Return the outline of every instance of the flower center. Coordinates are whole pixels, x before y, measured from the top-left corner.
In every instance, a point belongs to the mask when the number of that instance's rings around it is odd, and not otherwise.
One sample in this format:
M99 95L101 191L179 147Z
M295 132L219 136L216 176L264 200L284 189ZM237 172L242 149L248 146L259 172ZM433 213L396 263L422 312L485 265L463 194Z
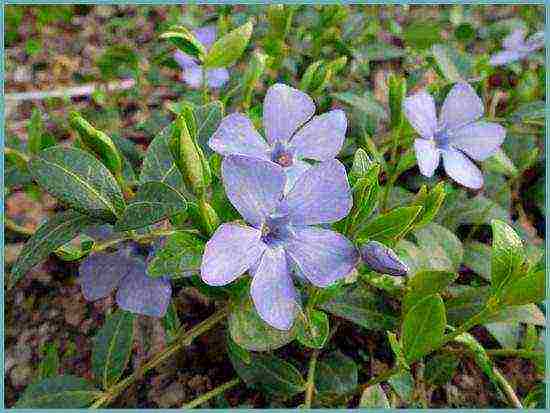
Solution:
M262 233L261 237L262 241L269 245L273 245L278 243L282 241L289 235L290 229L289 222L289 218L287 214L273 214L266 218L266 220L261 229Z
M272 161L284 167L290 167L293 163L293 155L292 151L287 148L281 143L277 142L273 150L271 158L272 158Z
M449 137L448 133L446 129L441 129L437 131L436 132L434 136L435 142L437 147L443 149L448 149L449 147Z

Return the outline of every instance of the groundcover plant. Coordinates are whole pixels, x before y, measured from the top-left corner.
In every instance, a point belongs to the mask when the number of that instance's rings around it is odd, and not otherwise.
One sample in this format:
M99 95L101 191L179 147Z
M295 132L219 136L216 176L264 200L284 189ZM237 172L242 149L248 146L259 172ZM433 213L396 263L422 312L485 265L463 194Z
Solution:
M142 407L365 407L544 407L544 213L544 116L545 108L544 9L534 6L391 6L227 6L7 6L6 27L8 103L5 156L6 242L18 248L5 256L7 405L23 408ZM22 94L13 86L30 71L49 84L38 93ZM47 92L70 70L59 94ZM32 209L40 212L35 225L25 222ZM14 113L25 120L26 130L14 126ZM76 92L66 82L91 84ZM44 321L54 310L64 321Z

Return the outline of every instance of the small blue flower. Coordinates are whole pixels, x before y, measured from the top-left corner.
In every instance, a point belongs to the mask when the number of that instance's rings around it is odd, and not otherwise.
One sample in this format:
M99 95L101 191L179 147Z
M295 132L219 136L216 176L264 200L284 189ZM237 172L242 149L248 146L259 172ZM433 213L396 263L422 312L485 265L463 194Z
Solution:
M182 79L189 87L197 89L202 86L204 71L196 59L178 50L174 54L174 58L183 70ZM210 69L206 71L206 78L208 86L213 89L222 87L229 79L229 72L224 68L218 68L214 69ZM216 39L217 28L214 26L208 26L191 31L193 35L201 42L206 50L210 48Z
M460 184L473 189L480 189L483 185L483 177L481 172L478 168L466 155L478 161L484 160L495 153L504 140L506 131L501 125L493 122L479 121L484 113L483 103L469 84L465 83L457 83L448 94L443 104L438 122L436 115L435 101L425 90L406 98L403 103L405 116L422 138L415 140L414 145L420 171L424 176L429 177L433 176L442 155L444 167L448 175Z
M545 41L544 36L544 32L541 31L534 34L527 39L525 39L526 35L526 30L522 28L516 29L503 40L503 46L505 50L492 55L489 63L493 66L505 65L514 61L521 60L525 58L533 52L544 47Z
M361 248L361 255L362 259L370 269L379 273L397 276L402 276L407 275L409 269L405 263L403 263L394 251L388 247L376 241L370 241Z

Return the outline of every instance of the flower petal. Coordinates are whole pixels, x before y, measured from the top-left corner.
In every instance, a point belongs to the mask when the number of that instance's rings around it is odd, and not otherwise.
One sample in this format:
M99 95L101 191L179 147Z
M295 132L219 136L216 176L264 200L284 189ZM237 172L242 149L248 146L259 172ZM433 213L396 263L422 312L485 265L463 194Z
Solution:
M312 99L306 94L296 89L281 83L277 83L270 87L267 91L264 102L263 117L263 122L266 133L266 137L269 143L273 143L277 141L287 142L298 128L311 118L315 112L315 105Z
M333 110L329 112L318 116L314 116L306 125L297 132L291 140L291 146L295 148L295 153L298 157L323 161L336 157L344 142L347 125L347 120L344 111L340 110Z
M285 193L289 193L294 186L299 177L308 170L311 166L307 162L296 160L292 166L284 168L285 173L287 178L285 188Z
M181 77L184 82L191 88L196 89L200 88L202 84L203 69L199 65L190 67L184 69Z
M216 231L212 237L206 244L201 265L201 277L205 283L216 286L225 285L233 281L249 269L254 264L259 260L265 249L266 245L260 240L262 232L254 228L235 224L226 223L221 225Z
M304 226L294 228L294 233L285 241L284 246L287 256L296 264L307 279L316 286L325 287L342 278L348 275L358 263L359 257L359 253L351 242L342 235L331 230Z
M261 318L267 323L273 327L280 330L290 330L296 315L298 307L297 294L291 278L289 272L284 250L281 248L267 248L261 259L252 281L250 289L252 298L256 309Z
M414 146L418 164L421 174L427 177L432 177L439 164L440 158L440 150L436 146L434 140L422 139L415 139Z
M424 139L432 139L437 127L437 121L435 103L431 95L424 90L405 98L403 103L404 113L410 123L413 127Z
M459 82L451 89L446 98L441 109L439 126L444 129L450 130L461 126L468 123L476 121L483 115L484 111L483 103L474 90L468 83L463 82Z
M239 155L230 155L225 157L222 163L222 177L227 196L233 205L248 223L254 226L259 226L263 221L275 208L279 204L285 186L286 178L282 167L270 161Z
M207 50L210 48L215 41L217 36L217 28L214 24L209 26L207 26L195 29L192 32L196 38L200 41Z
M448 175L457 182L469 188L478 189L483 186L483 176L477 166L463 154L460 151L453 149L442 151L444 167Z
M207 70L206 74L207 78L208 86L211 88L219 88L223 86L229 79L229 72L224 68L213 69Z
M508 35L503 39L503 47L506 49L518 49L524 45L525 35L526 37L526 32L525 28L516 28Z
M176 50L173 56L175 60L179 65L182 69L185 69L193 67L197 67L199 66L197 62L190 56L183 52L179 50Z
M270 159L269 154L270 148L261 136L255 129L249 118L239 113L234 113L223 118L218 128L209 140L209 146L215 151L223 155L230 155L235 154L244 155L261 158L266 160Z
M285 198L282 204L289 214L291 222L296 225L311 225L335 222L345 217L349 212L352 206L352 197L344 166L338 160L334 159L314 165L300 176L292 189Z
M124 310L134 313L154 317L164 317L171 298L172 290L170 282L162 278L152 278L147 276L146 271L146 265L143 261L135 259L132 267L129 273L121 280L119 288L116 295L116 303Z
M521 59L524 55L524 53L515 50L511 51L507 51L505 50L492 55L490 59L489 64L493 66L497 66L504 65L517 60Z
M81 285L83 296L89 301L93 301L108 296L119 284L121 280L130 270L136 259L129 258L126 250L120 250L115 253L106 253L100 252L89 255L79 266L79 276L78 280Z
M460 149L474 159L479 160L483 160L494 154L497 149L504 141L506 133L506 129L499 124L491 122L481 121L469 124L453 132L450 137L450 143L455 147Z

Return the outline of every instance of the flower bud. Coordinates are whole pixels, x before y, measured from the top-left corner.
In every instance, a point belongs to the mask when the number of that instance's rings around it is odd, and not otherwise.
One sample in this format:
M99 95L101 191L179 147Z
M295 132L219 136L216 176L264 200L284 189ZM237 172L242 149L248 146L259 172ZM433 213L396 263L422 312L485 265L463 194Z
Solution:
M377 272L395 276L402 276L407 275L409 269L406 264L402 262L393 250L376 241L370 241L361 248L361 255L363 260L367 265L368 267Z

